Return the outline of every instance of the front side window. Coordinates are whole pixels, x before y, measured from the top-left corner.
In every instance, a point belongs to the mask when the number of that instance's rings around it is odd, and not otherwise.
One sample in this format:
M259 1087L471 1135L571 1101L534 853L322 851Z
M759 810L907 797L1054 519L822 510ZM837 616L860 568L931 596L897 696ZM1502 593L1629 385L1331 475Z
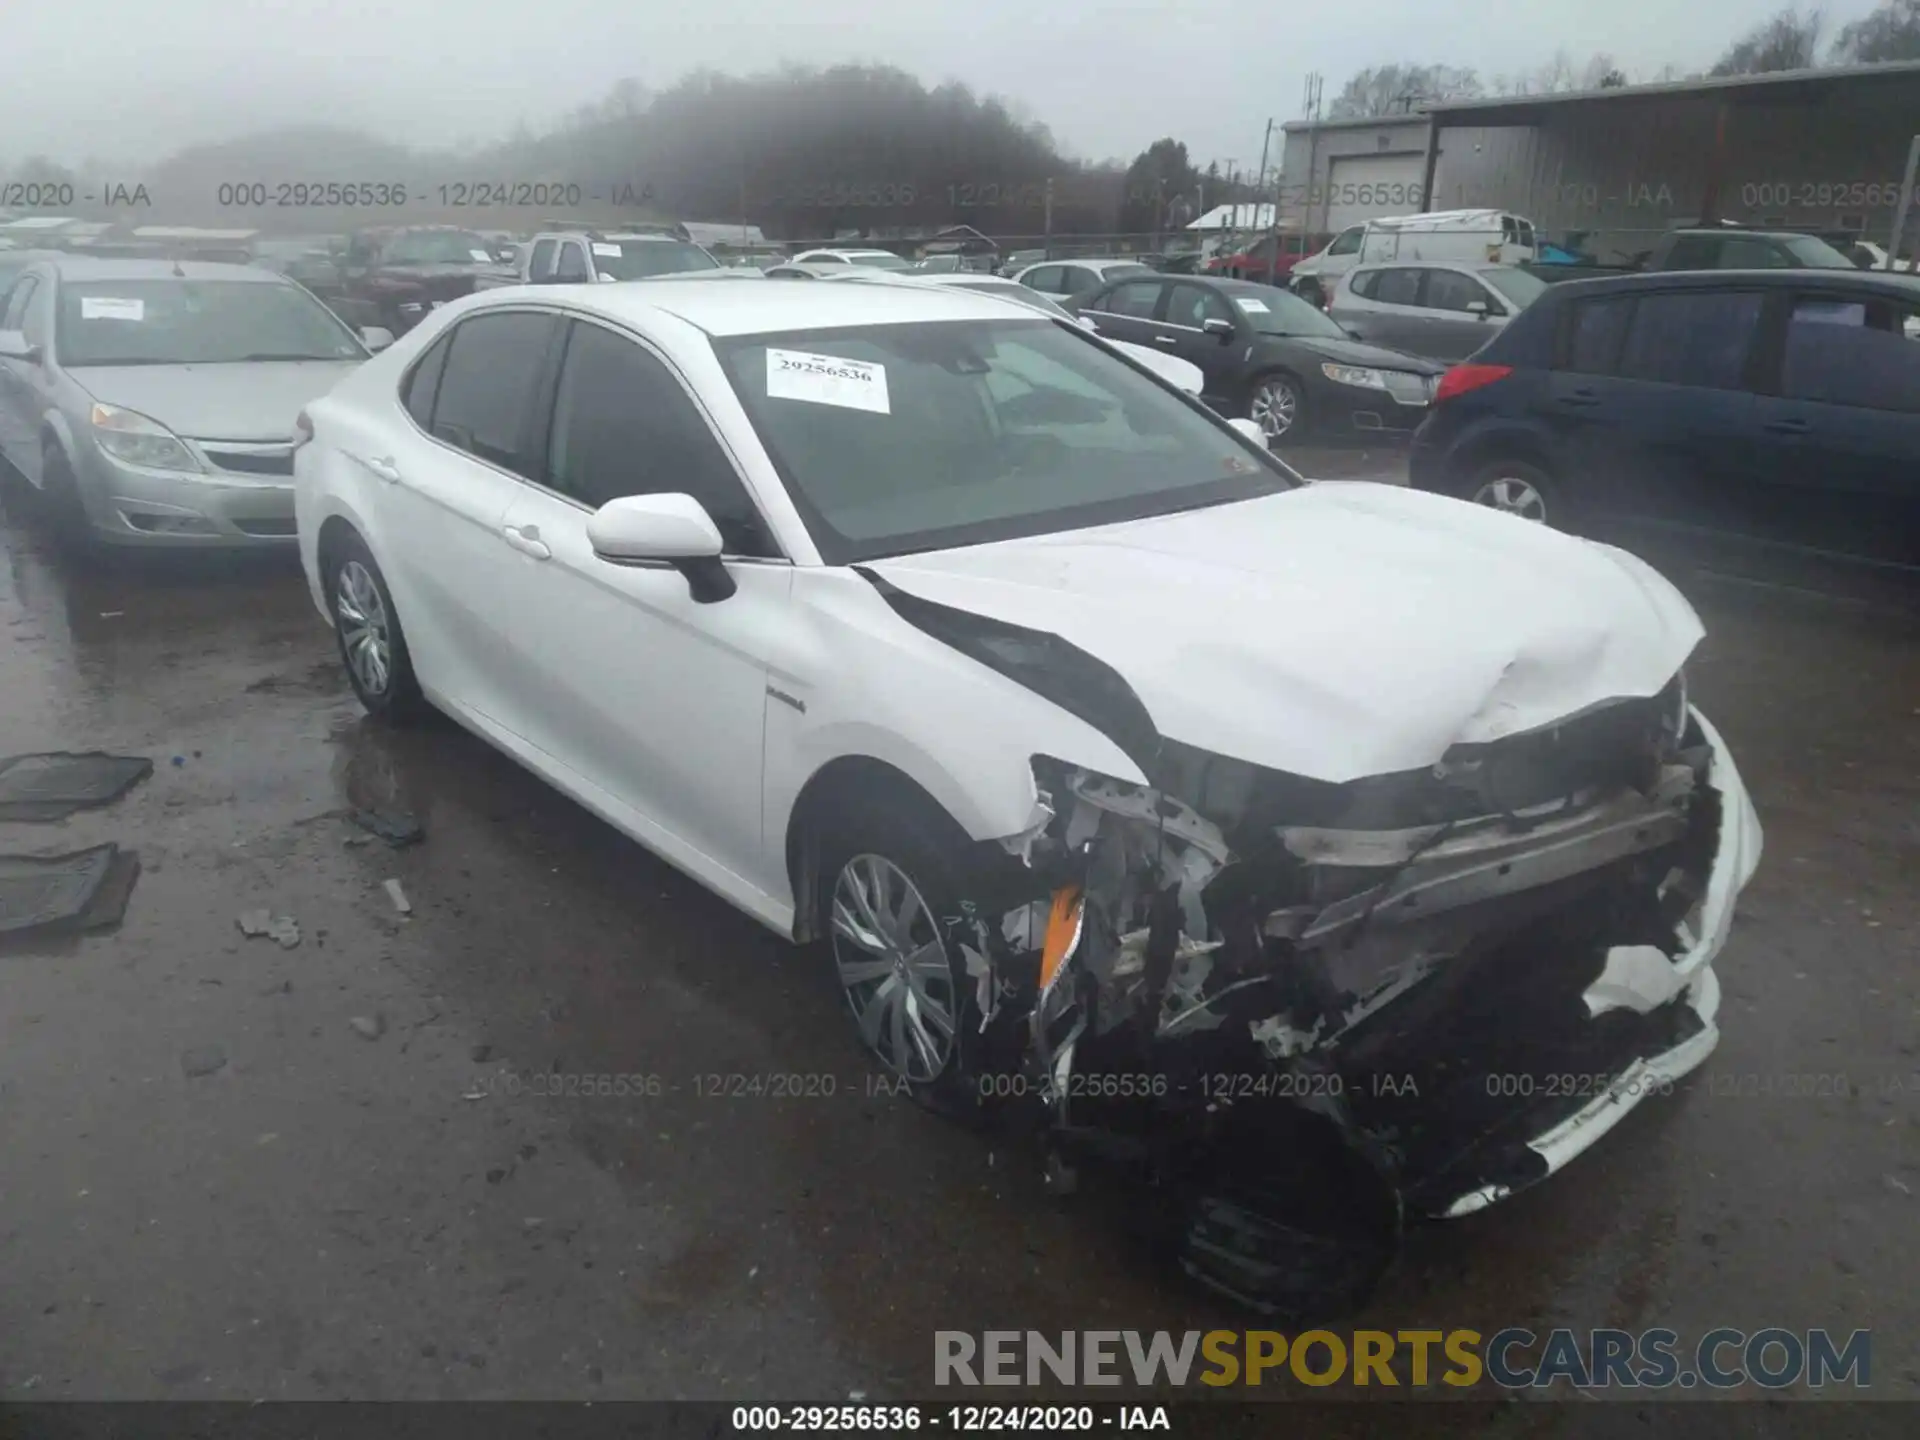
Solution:
M1620 374L1633 379L1717 389L1743 389L1747 362L1762 310L1763 296L1756 292L1678 292L1650 292L1639 296L1620 363Z
M1424 297L1426 308L1465 313L1475 301L1491 312L1501 309L1477 281L1456 271L1435 269L1428 272Z
M1881 299L1851 301L1805 298L1796 300L1788 325L1782 363L1781 392L1786 398L1871 409L1920 414L1920 307Z
M586 251L580 243L575 241L561 242L553 279L558 283L586 283L590 278Z
M4 321L0 323L0 328L25 332L27 318L38 283L34 277L28 277L18 282L11 291L5 308Z
M529 422L538 381L558 321L552 315L530 311L486 313L460 322L446 339L450 346L433 406L431 433L448 444L529 479L539 477L539 457L528 453Z
M1063 267L1055 265L1044 265L1026 273L1020 282L1035 290L1049 294L1065 294L1066 290L1063 271Z
M1341 256L1359 253L1365 227L1352 227L1338 235L1327 248L1326 254L1330 256Z
M1195 329L1202 329L1207 319L1218 319L1234 322L1232 308L1224 297L1214 290L1199 285L1184 284L1173 287L1166 318L1171 323Z
M1721 244L1717 268L1739 270L1786 268L1789 264L1788 256L1783 249L1770 240L1729 237Z
M1531 273L1522 269L1501 267L1480 271L1480 278L1510 302L1515 309L1524 309L1548 289L1548 283Z
M556 268L558 241L547 239L536 243L533 248L529 269L529 278L534 281L543 281L551 278Z
M58 359L65 366L208 364L284 361L339 361L365 359L366 349L346 326L307 291L294 283L158 278L117 281L93 279L61 284L55 330Z
M550 486L595 509L618 496L685 492L701 502L720 531L726 554L766 557L775 553L741 480L684 389L666 365L640 345L596 324L573 322L555 400L547 471Z
M713 342L731 383L828 563L839 564L920 550L1048 533L1272 494L1295 483L1290 470L1075 329L1036 317L882 325L732 337Z

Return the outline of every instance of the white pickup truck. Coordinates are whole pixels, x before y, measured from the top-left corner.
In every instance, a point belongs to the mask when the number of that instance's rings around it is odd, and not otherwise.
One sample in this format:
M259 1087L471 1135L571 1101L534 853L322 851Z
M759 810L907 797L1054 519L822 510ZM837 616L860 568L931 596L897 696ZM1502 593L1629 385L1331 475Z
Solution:
M579 231L542 232L521 246L518 266L481 278L475 289L525 284L568 284L617 283L656 278L764 278L758 270L724 266L702 247L669 228L615 232Z

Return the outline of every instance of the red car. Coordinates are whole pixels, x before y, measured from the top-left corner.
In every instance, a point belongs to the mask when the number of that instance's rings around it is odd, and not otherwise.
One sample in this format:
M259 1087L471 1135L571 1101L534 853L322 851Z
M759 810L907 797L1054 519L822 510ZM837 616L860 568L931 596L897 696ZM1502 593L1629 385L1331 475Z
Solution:
M1311 243L1302 251L1297 241L1269 234L1258 238L1239 252L1217 256L1207 263L1205 274L1264 282L1268 279L1270 270L1275 283L1284 284L1294 265L1306 254L1313 254L1320 246ZM1274 257L1275 246L1281 247L1279 255Z

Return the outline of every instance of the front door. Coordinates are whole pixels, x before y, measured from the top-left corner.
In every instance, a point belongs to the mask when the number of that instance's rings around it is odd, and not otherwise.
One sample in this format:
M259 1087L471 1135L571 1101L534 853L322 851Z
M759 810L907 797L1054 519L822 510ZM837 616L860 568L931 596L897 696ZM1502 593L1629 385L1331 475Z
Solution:
M1199 284L1173 284L1164 321L1157 323L1158 336L1171 337L1171 350L1199 368L1204 376L1203 397L1218 410L1236 390L1244 353L1252 337L1248 325L1220 291ZM1266 307L1266 300L1257 296L1240 296L1235 302L1250 313ZM1209 334L1204 326L1208 320L1223 321L1234 328L1234 334ZM1156 339L1156 348L1169 348L1163 339Z
M518 549L511 588L517 620L516 643L542 701L524 734L696 873L715 865L764 889L761 843L762 753L770 647L785 633L792 566L776 554L744 484L689 391L665 362L633 338L593 321L571 321L558 379L541 486L524 486L504 520ZM595 508L618 496L686 492L702 502L721 531L736 593L715 603L697 603L683 574L665 565L641 567L600 560L590 545L586 526Z
M33 485L41 484L40 418L45 408L45 377L48 358L44 351L37 360L0 358L0 454ZM0 329L22 332L29 344L46 345L51 326L46 323L44 301L48 287L32 276L19 280L9 293L4 315L0 315Z

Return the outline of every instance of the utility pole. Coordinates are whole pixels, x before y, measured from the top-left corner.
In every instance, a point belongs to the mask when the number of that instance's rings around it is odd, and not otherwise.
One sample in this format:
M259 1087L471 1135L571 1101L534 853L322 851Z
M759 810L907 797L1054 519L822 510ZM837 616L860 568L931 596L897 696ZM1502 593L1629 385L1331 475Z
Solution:
M1050 177L1045 184L1043 202L1043 259L1051 260L1051 241L1053 225L1054 180Z
M1306 253L1307 238L1312 229L1313 201L1317 170L1320 107L1322 91L1322 76L1317 71L1307 77L1302 110L1309 124L1310 144L1307 167L1302 194L1303 205L1301 234L1302 254Z
M1917 174L1920 174L1920 135L1916 135L1912 141L1889 242L1888 269L1897 269L1901 259L1901 250L1909 213L1914 201Z
M1254 190L1254 219L1257 225L1262 198L1266 190L1267 163L1273 131L1273 119L1269 117L1263 138L1259 173ZM1272 224L1270 234L1273 243L1269 248L1267 283L1273 285L1277 275L1277 257L1280 240L1278 198L1276 189L1275 203L1271 216Z

